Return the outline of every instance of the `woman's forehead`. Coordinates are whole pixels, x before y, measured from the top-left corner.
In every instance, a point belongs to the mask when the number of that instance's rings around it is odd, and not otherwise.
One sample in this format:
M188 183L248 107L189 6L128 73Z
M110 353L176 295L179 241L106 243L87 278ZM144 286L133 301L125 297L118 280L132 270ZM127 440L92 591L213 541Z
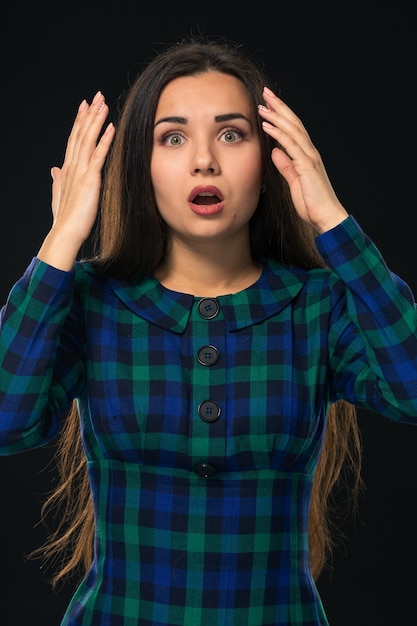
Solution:
M252 111L252 107L249 95L245 85L236 76L216 71L212 71L194 75L190 75L178 77L169 82L162 91L158 101L157 112L165 111L169 112L171 108L187 110L197 107L200 111L206 109L215 111L217 108L221 114L232 107L233 111L236 107L248 114Z

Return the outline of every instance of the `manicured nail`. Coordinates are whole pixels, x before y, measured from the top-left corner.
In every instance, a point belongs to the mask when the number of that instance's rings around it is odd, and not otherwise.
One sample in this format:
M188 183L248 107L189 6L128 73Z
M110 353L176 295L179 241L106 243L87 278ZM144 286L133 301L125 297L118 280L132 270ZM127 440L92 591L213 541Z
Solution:
M92 103L95 103L99 100L101 96L101 91L98 91L94 97Z
M275 95L273 91L267 87L265 85L264 90L264 92L268 95L272 96Z

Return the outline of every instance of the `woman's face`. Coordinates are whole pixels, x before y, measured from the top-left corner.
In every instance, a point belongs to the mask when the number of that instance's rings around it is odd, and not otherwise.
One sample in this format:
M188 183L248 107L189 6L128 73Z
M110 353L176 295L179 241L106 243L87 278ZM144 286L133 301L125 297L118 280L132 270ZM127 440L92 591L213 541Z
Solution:
M177 78L168 84L161 93L155 116L153 149L151 161L151 176L158 208L169 229L171 241L178 240L192 242L229 240L244 235L247 240L248 223L258 204L262 174L261 148L256 124L246 89L241 81L230 75L213 71L197 75Z

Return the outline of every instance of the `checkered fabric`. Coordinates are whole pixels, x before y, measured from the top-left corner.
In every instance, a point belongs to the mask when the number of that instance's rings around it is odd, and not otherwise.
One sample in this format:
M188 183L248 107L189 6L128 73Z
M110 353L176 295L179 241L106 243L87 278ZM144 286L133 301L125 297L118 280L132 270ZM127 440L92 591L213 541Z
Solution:
M13 454L47 443L59 430L73 398L77 397L96 513L95 560L64 615L62 626L323 626L328 622L309 569L307 523L313 474L320 452L329 404L341 398L398 421L417 423L417 314L410 288L388 270L380 254L352 216L339 226L317 238L317 245L330 269L296 270L266 260L261 278L251 287L236 294L210 298L171 292L150 277L140 282L122 282L97 274L88 263L77 263L73 272L61 272L36 259L13 289L1 315L0 370L0 454Z

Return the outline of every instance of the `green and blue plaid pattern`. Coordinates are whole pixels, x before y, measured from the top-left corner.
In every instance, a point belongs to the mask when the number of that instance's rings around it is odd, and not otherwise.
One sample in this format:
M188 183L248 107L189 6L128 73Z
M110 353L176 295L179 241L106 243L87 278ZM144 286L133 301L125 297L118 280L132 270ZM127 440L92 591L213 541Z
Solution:
M297 270L266 260L261 278L251 287L236 294L207 299L169 291L150 277L140 282L124 283L98 274L86 263L78 263L74 272L63 273L35 259L13 290L1 314L0 357L0 454L12 454L45 444L58 433L73 398L77 398L97 520L94 563L75 594L62 622L63 626L321 626L328 622L309 569L307 526L312 479L321 448L329 404L341 398L401 422L417 423L417 314L413 296L407 285L388 270L378 250L352 217L316 240L329 269Z

